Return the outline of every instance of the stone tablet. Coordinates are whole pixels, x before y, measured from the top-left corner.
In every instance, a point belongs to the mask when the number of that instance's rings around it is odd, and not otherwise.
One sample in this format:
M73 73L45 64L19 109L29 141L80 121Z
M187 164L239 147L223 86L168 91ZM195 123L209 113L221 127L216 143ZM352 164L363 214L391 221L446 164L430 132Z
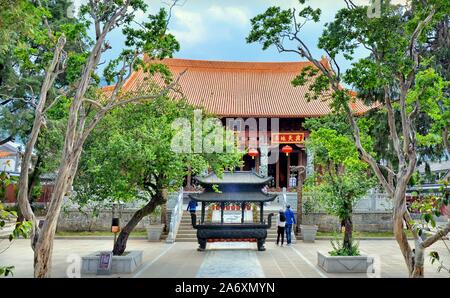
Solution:
M108 275L112 274L112 259L113 255L112 252L101 252L99 257L99 261L97 271L97 275Z

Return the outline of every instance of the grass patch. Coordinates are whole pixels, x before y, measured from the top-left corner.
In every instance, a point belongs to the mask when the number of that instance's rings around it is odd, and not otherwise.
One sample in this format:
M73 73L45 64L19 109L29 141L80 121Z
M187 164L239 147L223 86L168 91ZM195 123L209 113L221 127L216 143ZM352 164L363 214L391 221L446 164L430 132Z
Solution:
M365 237L370 238L393 237L395 237L394 236L393 232L362 232L357 231L353 232L353 238L357 238ZM336 232L319 232L318 230L317 235L319 237L321 236L326 237L334 237L336 234ZM408 237L413 237L412 233L408 230L406 233ZM343 237L343 233L337 233L337 235L342 235Z
M109 236L113 237L114 235L113 233L106 231L84 231L80 232L66 231L59 231L61 232L56 232L56 236L66 236L70 237L71 236L75 237L90 236ZM130 237L138 237L147 236L147 235L146 231L135 231L131 232Z

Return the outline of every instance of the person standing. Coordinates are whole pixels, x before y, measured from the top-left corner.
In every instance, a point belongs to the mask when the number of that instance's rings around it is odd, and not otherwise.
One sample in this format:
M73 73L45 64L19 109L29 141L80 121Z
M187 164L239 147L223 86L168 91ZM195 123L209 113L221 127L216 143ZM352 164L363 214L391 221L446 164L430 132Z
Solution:
M280 235L281 237L281 246L283 246L284 242L284 234L286 219L285 215L283 210L279 210L279 213L277 217L277 239L276 244L279 245Z
M192 199L191 199L188 204L187 209L191 214L195 214L196 212L196 208L198 205L197 201L196 201Z
M290 244L291 246L291 241L292 225L295 224L296 224L294 212L290 209L290 205L287 205L286 208L285 215L286 221L285 226L286 238L288 247Z

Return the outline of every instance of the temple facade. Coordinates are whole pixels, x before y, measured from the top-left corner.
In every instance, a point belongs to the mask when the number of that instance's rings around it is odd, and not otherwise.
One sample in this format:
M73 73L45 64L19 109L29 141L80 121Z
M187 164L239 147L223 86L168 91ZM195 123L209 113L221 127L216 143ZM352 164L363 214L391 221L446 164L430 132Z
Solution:
M253 154L246 154L243 158L244 166L237 170L248 171L252 170L263 177L275 177L268 187L276 191L284 187L293 188L296 182L295 175L291 170L291 166L304 165L309 171L311 167L311 159L305 149L305 140L309 137L309 132L303 128L305 118L320 117L331 113L329 102L332 92L325 92L319 99L310 101L307 95L310 82L303 86L295 87L291 84L292 80L303 68L314 65L309 62L235 62L177 59L165 59L161 62L166 64L172 72L174 77L183 72L179 81L180 91L190 104L200 107L220 118L223 124L227 126L231 123L235 128L239 127L239 142L243 142L248 150L252 149ZM135 71L124 85L124 91L143 90L149 86L148 75L142 71ZM358 100L351 104L351 109L357 114L366 112L369 108ZM193 187L189 176L185 184L187 188ZM321 63L328 67L327 60L322 58ZM257 134L251 133L256 124Z

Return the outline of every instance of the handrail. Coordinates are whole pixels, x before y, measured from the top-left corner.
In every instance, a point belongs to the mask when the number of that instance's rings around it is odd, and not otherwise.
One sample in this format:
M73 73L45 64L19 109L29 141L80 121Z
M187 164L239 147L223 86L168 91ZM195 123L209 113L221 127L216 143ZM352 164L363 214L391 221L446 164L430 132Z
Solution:
M284 203L283 207L286 208L287 204L287 198L286 189L284 186L282 189L283 203Z
M169 232L168 236L166 240L167 243L171 243L175 242L176 236L181 220L183 212L183 189L181 186L178 196L177 201L173 209L172 210L170 223L169 228Z

